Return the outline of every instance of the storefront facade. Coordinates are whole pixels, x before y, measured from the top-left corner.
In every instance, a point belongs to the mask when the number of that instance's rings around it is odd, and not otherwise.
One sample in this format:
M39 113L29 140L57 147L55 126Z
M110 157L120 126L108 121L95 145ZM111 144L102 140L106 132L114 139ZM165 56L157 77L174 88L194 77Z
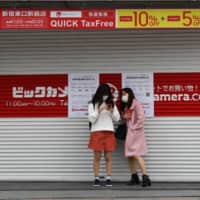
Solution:
M0 75L60 74L94 72L105 73L139 72L156 73L160 72L167 73L186 72L199 72L200 56L200 29L156 29L144 30L43 30L0 30ZM92 166L92 152L87 147L89 132L87 119L63 117L6 117L0 119L0 180L26 180L87 181L93 179ZM175 116L171 116L156 116L146 119L145 130L149 151L145 158L148 171L153 181L200 181L200 132L199 116ZM127 180L129 176L129 171L127 162L123 155L123 143L118 140L118 147L113 156L113 179L119 181ZM104 175L104 170L100 173Z

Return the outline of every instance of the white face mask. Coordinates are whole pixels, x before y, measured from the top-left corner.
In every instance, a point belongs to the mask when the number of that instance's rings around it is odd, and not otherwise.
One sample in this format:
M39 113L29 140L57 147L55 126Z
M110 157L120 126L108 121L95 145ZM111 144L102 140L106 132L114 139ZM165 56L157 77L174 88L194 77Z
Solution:
M106 95L103 96L103 101L106 101L108 98L108 96Z
M123 95L121 99L123 101L121 102L127 103L128 101L128 95Z

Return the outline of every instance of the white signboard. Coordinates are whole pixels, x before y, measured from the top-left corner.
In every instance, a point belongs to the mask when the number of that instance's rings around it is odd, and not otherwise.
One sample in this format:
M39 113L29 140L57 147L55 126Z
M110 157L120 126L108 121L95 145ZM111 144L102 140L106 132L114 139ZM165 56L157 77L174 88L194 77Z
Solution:
M123 73L122 79L123 81L122 86L123 84L123 88L126 87L128 87L132 89L135 95L136 99L137 99L143 104L146 118L147 117L153 117L154 115L154 105L153 86L153 73Z
M92 98L92 97L96 91L97 88L99 84L99 75L95 73L72 73L70 74L69 75L69 117L74 118L83 118L87 117L88 113L88 103Z

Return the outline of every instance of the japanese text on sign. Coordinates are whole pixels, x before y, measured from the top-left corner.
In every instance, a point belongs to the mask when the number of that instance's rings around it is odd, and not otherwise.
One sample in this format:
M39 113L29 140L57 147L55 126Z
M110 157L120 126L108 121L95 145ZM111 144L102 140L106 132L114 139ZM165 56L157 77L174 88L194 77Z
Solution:
M44 10L3 10L2 12L2 16L5 17L34 17L32 16L37 17L42 17L47 16L47 12Z
M12 94L13 98L36 98L55 97L65 97L69 94L68 93L67 87L61 88L63 87L59 87L55 88L50 86L48 87L42 86L38 87L40 86L36 87L32 90L27 90L22 87L13 87L12 89L13 93Z
M154 73L154 95L155 111L155 115L158 116L199 116L200 114L199 108L200 104L200 87L199 83L200 73L194 73L190 72L192 73Z

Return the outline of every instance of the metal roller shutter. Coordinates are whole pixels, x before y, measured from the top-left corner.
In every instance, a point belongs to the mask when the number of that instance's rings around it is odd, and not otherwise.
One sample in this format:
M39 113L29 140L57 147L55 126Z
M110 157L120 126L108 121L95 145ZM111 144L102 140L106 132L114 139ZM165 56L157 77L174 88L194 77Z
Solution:
M127 31L24 31L0 31L0 74L47 74L92 71L107 72L120 72L124 71L143 72L177 72L191 72L199 71L200 56L200 40L199 38L200 30L156 30L144 31L140 30L134 31ZM87 148L88 134L88 123L86 119L42 118L8 118L6 119L0 119L0 180L88 180L92 179L92 154ZM200 117L156 117L151 119L146 119L145 128L149 148L149 152L146 157L147 168L149 173L154 181L200 181ZM113 157L113 178L116 180L126 180L129 175L129 171L126 159L123 156L123 144L119 143L118 148Z

